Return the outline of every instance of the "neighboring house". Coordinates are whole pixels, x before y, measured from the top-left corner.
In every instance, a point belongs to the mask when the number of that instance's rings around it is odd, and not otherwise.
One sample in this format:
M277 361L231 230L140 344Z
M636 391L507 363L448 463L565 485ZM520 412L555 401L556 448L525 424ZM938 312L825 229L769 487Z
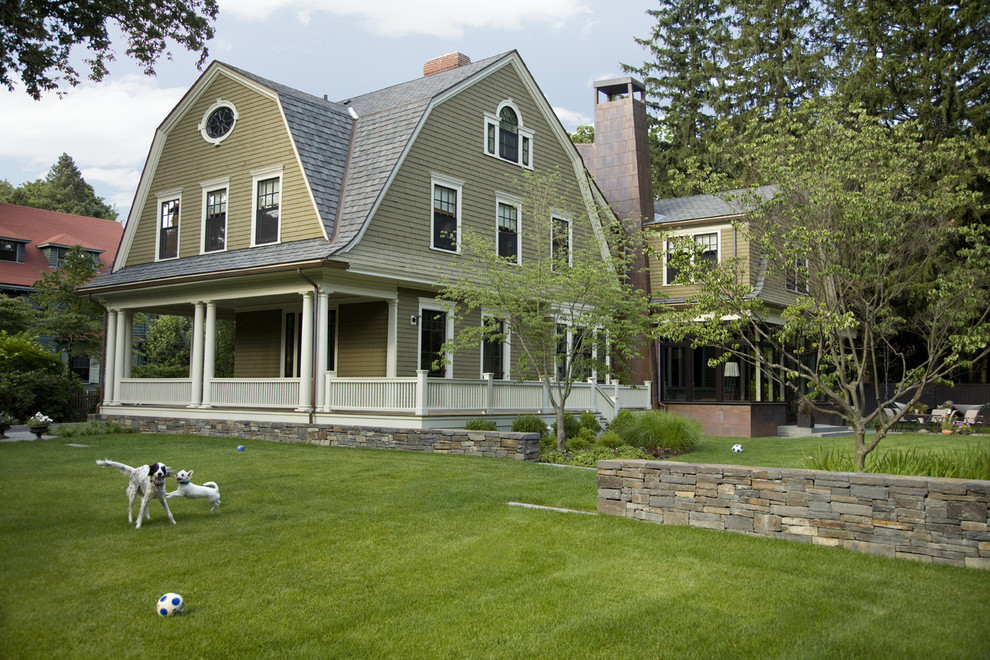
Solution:
M422 78L337 102L295 90L219 62L213 62L157 129L112 271L86 286L86 292L105 300L109 314L103 413L181 418L298 421L417 427L456 427L479 413L549 412L540 384L513 381L508 344L458 352L444 369L433 369L444 341L457 331L446 306L435 299L440 275L457 276L470 266L459 241L465 228L492 235L492 247L531 259L536 239L520 206L521 186L514 178L527 171L556 169L563 173L560 192L580 216L562 212L554 226L567 228L567 236L553 236L554 244L571 248L597 239L596 191L577 152L517 52L513 51L473 63L459 52L426 62ZM129 377L135 312L184 315L194 318L189 379L138 379ZM597 385L594 378L572 396L571 407L614 414L615 405L648 406L649 390ZM217 318L235 320L234 378L214 378Z
M124 228L117 221L68 214L4 203L0 203L0 293L13 297L28 296L32 291L33 284L59 265L60 261L73 246L79 245L100 262L102 268L109 269L113 262ZM73 359L72 368L85 383L96 384L100 382L99 358L78 357Z

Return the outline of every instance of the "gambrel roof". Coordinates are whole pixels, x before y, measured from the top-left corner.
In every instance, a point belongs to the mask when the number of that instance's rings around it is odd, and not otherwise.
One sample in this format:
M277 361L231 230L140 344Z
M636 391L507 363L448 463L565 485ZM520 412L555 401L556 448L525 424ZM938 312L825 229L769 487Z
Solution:
M130 239L126 231L114 269L86 287L99 288L218 272L263 268L277 264L334 260L335 256L345 253L363 233L409 148L434 105L490 73L512 63L531 83L549 115L553 114L515 50L341 101L332 101L294 89L224 63L213 62L159 128L131 212L127 228L133 232L148 196L163 137L213 79L222 74L240 81L277 100L327 240L313 239L123 267ZM559 133L566 141L566 133L554 117ZM575 170L583 168L575 150Z

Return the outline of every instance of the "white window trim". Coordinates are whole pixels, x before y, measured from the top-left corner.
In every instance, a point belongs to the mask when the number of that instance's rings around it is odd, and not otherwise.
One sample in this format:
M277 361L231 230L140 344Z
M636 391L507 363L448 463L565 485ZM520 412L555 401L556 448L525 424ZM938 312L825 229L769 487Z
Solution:
M663 254L663 264L662 268L663 276L663 286L672 286L673 284L667 280L667 257L669 249L668 243L673 239L678 239L688 237L694 242L695 237L704 235L713 234L716 236L716 249L717 263L722 264L722 232L724 228L732 225L724 225L726 226L707 227L703 229L699 228L695 228L686 230L673 231L664 235Z
M503 318L490 310L482 309L481 316L483 325L486 318L491 317L498 318L503 324L506 337L502 344L503 376L501 380L506 381L511 380L511 346L510 342L511 334L511 329L507 321ZM484 350L482 345L480 352L479 359L479 367L483 378L484 370Z
M231 201L229 181L229 177L221 178L203 182L200 184L202 192L201 198L201 220L200 243L200 254L213 254L227 251L229 243L229 235L227 231L229 224ZM224 247L220 250L215 250L207 252L205 249L206 225L207 194L221 189L226 189L226 205L225 220Z
M463 192L464 181L438 173L432 173L429 200L429 249L446 254L460 254L461 250L462 224ZM437 185L453 189L457 192L456 223L456 236L455 247L453 251L437 247L433 245L434 229L434 209L435 189Z
M439 302L435 299L429 298L420 298L418 306L417 341L417 369L429 371L430 365L421 365L422 353L422 321L425 311L442 312L446 313L445 342L454 337L454 321L453 317L454 303L446 302ZM453 354L448 354L444 356L445 361L443 379L453 379Z
M519 137L518 160L513 163L530 170L534 169L534 147L535 143L533 131L524 127L523 115L511 99L501 101L494 114L485 111L483 125L483 153L500 161L511 163L514 162L503 158L498 153L500 125L500 114L503 108L508 107L514 111L518 120L517 133ZM488 140L489 126L494 126L495 144L494 152L488 149ZM523 138L529 139L529 164L523 164Z
M570 217L563 213L551 212L551 219L550 228L551 236L550 234L551 261L553 257L553 241L554 235L553 233L554 221L562 221L567 223L568 231L568 256L567 260L568 266L573 266L573 254L574 250L573 235L573 223Z
M515 265L522 265L522 241L523 231L522 200L518 196L510 195L503 193L496 193L495 218L495 250L498 255L499 228L498 224L499 216L499 205L502 204L512 206L516 209L516 222L517 226L516 231L517 240Z
M795 282L794 286L791 286L787 280L787 273L785 269L784 280L785 290L796 295L808 295L809 291L809 287L808 276L801 273L798 269L802 268L807 269L808 265L808 259L804 257L796 257L788 268L793 269Z
M229 137L233 132L239 115L233 103L219 98L206 110L197 128L200 132L203 139L208 142L214 145L218 145ZM216 109L224 106L228 107L232 110L233 116L233 122L230 129L224 135L217 138L210 137L206 131L206 124L209 117Z
M183 206L182 199L182 188L156 193L156 214L155 247L155 256L154 261L167 261L179 258L180 252L180 243L182 227ZM163 203L176 200L179 202L179 221L176 234L176 257L160 258L161 218L161 208Z
M283 188L283 165L251 171L252 178L251 229L251 247L259 246L256 239L258 200L258 184L262 181L274 178L279 179L279 216L275 242L260 244L262 246L275 245L281 243L281 231L283 224L283 203L284 199ZM229 190L228 192L228 206L229 204Z

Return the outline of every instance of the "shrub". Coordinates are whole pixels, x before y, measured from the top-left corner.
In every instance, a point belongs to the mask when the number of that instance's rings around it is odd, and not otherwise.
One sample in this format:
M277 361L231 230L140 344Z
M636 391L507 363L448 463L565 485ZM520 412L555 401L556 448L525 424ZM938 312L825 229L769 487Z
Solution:
M597 446L586 450L576 452L566 460L566 464L582 467L595 467L600 460L621 459L645 459L651 457L637 448L625 446L618 449L613 449L601 446Z
M548 434L540 437L540 447L541 455L549 452L556 451L556 438Z
M565 438L571 438L577 436L582 428L579 420L573 413L565 412L563 418ZM552 434L555 438L557 434L557 423L555 421L552 427Z
M568 457L565 454L554 449L542 450L542 442L541 445L541 462L555 464L567 464Z
M589 430L596 434L600 432L602 429L597 416L593 411L582 411L579 417L579 421L581 428Z
M684 453L692 451L697 447L702 435L701 425L693 420L659 410L651 410L632 415L631 421L624 420L617 432L627 444L649 450L661 449Z
M513 422L511 431L515 432L532 433L538 433L542 438L548 434L547 426L541 417L533 414L527 415L519 415Z
M565 444L565 448L570 452L574 452L589 449L594 446L597 438L593 432L585 428L581 428L577 435L568 439Z
M621 436L624 429L627 429L633 422L634 418L634 414L631 410L625 409L621 409L609 425L608 430L617 433Z
M59 424L54 433L60 437L72 437L111 434L131 433L135 432L133 428L113 421L89 421L91 422Z
M624 445L622 437L614 431L610 430L603 433L599 438L599 443L603 446L611 448L617 448Z
M467 422L464 428L468 430L483 431L494 431L498 430L494 421L483 419L472 419Z

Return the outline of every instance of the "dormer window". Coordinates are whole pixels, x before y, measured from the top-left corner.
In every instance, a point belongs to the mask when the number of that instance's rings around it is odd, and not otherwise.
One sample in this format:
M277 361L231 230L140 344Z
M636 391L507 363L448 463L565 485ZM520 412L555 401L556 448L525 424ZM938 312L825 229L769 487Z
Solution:
M0 261L7 262L24 263L26 250L26 242L10 239L0 238Z
M485 152L489 155L524 167L531 168L532 155L533 133L524 127L522 116L518 109L511 100L506 100L499 105L496 114L485 113Z

